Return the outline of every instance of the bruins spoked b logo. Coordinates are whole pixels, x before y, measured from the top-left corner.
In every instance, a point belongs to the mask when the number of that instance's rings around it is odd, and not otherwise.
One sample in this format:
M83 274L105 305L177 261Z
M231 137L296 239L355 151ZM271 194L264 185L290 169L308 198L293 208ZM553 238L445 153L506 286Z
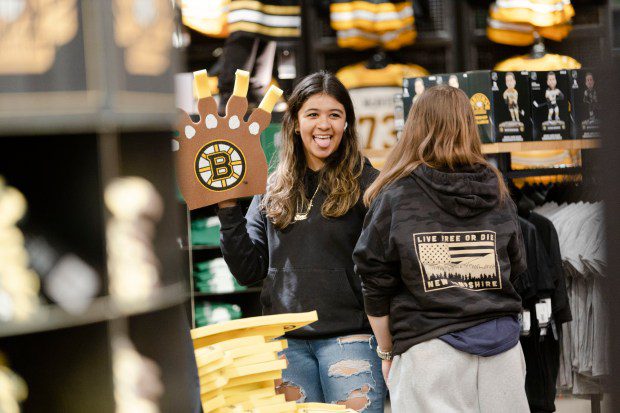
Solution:
M222 191L231 189L238 185L244 178L246 170L246 161L240 149L228 141L221 140L211 142L206 145L198 152L195 163L196 174L200 182L207 188L214 191Z

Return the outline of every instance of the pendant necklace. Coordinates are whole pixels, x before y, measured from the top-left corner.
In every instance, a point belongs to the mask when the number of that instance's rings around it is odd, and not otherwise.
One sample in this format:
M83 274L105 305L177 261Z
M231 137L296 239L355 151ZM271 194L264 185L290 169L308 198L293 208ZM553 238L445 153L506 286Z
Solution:
M308 216L311 209L313 205L313 201L318 192L319 188L320 188L320 184L319 184L310 200L308 206L306 210L302 212L300 212L299 201L297 203L297 209L296 213L294 217L294 221L301 221L307 219Z

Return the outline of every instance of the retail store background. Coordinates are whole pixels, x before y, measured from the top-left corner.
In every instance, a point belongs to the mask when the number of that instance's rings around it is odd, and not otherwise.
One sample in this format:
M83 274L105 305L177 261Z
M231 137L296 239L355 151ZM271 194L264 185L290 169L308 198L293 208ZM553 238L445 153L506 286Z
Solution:
M205 68L215 75L225 39L209 37L181 25L180 9L169 9L170 0L153 0L158 12L132 16L131 5L145 2L122 0L109 1L65 0L57 2L50 35L35 36L53 57L48 68L42 60L31 62L16 59L19 49L29 46L4 37L19 31L0 31L0 176L23 193L28 201L28 214L21 227L28 238L44 240L55 264L67 253L74 254L96 273L96 281L100 286L88 311L71 313L61 303L72 298L44 290L46 307L27 323L11 322L0 324L0 348L7 364L24 378L30 390L23 411L104 412L114 411L114 341L127 337L139 354L157 363L165 391L159 400L161 411L194 411L197 394L191 380L195 370L188 331L197 321L194 308L221 301L244 316L259 315L258 287L225 293L195 291L194 264L219 258L220 254L207 232L192 232L192 222L205 221L214 214L212 208L189 212L175 190L170 140L175 119L174 74ZM102 199L107 185L124 176L141 176L155 185L165 209L151 243L159 262L160 291L135 297L137 306L120 307L111 299L106 236L107 224L113 215ZM382 55L388 61L414 63L435 74L490 68L507 57L529 53L531 48L493 44L486 36L487 5L486 1L431 0L416 2L416 44ZM336 71L348 65L370 61L377 52L375 48L362 51L340 48L325 13L325 1L303 0L301 38L279 42L274 52L276 81L289 92L297 78L320 69ZM576 13L571 34L562 42L545 41L548 52L571 56L588 66L604 66L620 59L620 0L594 1L573 1ZM617 96L620 83L606 88L605 104L616 110L609 112L602 160L593 158L589 164L620 166L620 142L615 136L620 129ZM608 214L608 246L620 245L620 219L616 219L620 198L620 167L603 167L603 182ZM591 412L590 400L575 400L569 394L557 400L557 412ZM36 5L36 1L0 1L0 28L9 23L22 4ZM620 312L614 292L620 291L619 277L609 276L611 315ZM620 358L620 319L613 317L612 355ZM274 116L274 126L263 139L269 155L273 153L278 117ZM620 254L609 253L609 275L620 272ZM602 403L602 412L620 411L607 396ZM616 375L609 390L620 398L620 379ZM614 67L605 80L617 82L620 67ZM141 53L158 57L139 64ZM202 235L208 240L197 245L191 240ZM57 280L72 286L72 278ZM150 29L166 35L153 36Z

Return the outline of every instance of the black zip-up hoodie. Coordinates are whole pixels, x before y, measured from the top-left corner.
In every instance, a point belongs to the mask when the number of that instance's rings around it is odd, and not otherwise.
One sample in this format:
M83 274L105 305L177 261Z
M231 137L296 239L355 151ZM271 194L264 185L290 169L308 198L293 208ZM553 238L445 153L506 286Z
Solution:
M307 219L293 223L283 230L275 228L259 207L262 196L255 196L244 219L241 207L219 209L218 216L221 223L221 248L225 259L232 273L241 285L248 285L264 280L260 299L264 315L273 314L302 312L318 310L318 321L285 335L289 337L312 338L371 332L370 326L364 310L360 279L354 274L352 254L360 233L367 210L360 199L356 205L343 216L336 218L324 218L320 210L327 195L319 188ZM360 179L362 194L377 176L378 172L366 159ZM307 194L310 198L318 185L319 174L308 169L304 179Z
M511 279L526 270L524 246L514 203L509 197L500 203L496 175L489 169L481 165L452 172L442 172L421 164L410 174L385 188L373 202L365 220L364 227L354 253L356 270L362 280L366 313L372 316L390 316L390 329L393 336L393 354L401 354L414 345L446 334L464 329L501 316L517 314L521 309L521 299L512 286Z

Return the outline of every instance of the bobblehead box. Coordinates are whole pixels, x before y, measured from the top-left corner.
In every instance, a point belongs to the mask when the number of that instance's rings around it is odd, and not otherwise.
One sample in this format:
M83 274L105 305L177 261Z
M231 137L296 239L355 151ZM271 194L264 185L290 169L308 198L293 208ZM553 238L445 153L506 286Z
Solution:
M403 81L403 106L405 118L405 123L406 121L410 110L413 104L417 99L421 93L423 93L426 89L434 84L429 80L429 76L422 77L406 78Z
M478 71L470 71L463 74L463 83L462 87L469 99L472 107L482 143L492 143L496 142L494 122L494 114L493 95L491 77L491 73L488 69Z
M583 139L600 138L601 118L601 107L598 101L597 85L597 81L599 77L597 71L590 69L579 69L570 71L572 121L572 137L576 139Z
M411 107L419 95L425 91L426 89L439 84L447 84L453 87L457 87L464 91L470 100L478 126L481 140L484 143L491 143L495 142L495 135L493 127L493 110L492 95L490 75L490 71L472 71L474 72L443 74L438 74L429 76L413 78L406 78L403 82L403 104L406 119Z
M530 71L530 85L531 105L533 125L533 140L537 141L558 140L565 140L571 138L571 118L569 101L571 94L571 90L569 86L569 78L567 70L560 70L556 71Z
M525 71L519 71L503 72L493 71L491 74L493 97L495 137L497 142L519 142L532 140L532 130L531 103L529 89L529 72Z

